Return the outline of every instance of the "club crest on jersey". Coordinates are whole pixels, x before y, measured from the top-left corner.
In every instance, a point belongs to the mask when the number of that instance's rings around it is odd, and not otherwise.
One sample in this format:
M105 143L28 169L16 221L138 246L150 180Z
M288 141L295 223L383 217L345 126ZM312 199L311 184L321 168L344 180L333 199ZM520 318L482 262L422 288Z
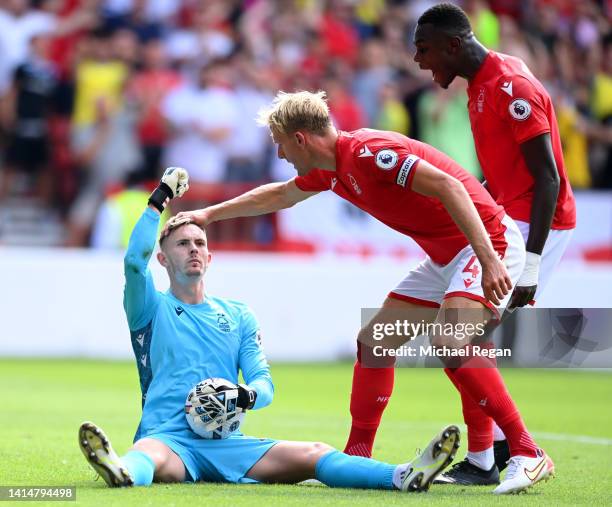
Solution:
M388 149L383 149L376 153L375 162L378 167L383 170L389 170L393 169L396 165L398 161L398 154L394 150Z
M513 118L519 121L524 121L530 116L531 112L531 107L528 101L524 99L516 99L510 103L509 108L510 113Z
M217 323L220 330L227 333L230 332L230 325L228 320L224 314L222 313L218 313L217 316Z

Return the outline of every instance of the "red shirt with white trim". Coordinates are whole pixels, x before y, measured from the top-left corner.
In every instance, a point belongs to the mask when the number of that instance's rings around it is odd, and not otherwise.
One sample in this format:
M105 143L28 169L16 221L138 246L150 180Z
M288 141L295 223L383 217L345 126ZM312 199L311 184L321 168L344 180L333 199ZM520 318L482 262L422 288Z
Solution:
M576 224L575 200L566 174L557 120L550 96L542 85L531 73L523 61L517 58L490 51L477 73L468 85L468 109L477 155L490 193L512 218L529 223L533 197L534 179L528 169L520 149L520 144L544 133L550 133L552 148L560 180L558 199L552 225L552 229L573 229Z
M445 265L453 259L458 252L468 245L468 241L438 199L425 196L411 190L411 183L421 159L461 181L469 194L491 238L494 247L503 257L506 247L504 235L505 227L501 222L505 213L478 181L448 156L430 146L397 133L367 129L362 129L350 132L340 131L336 146L336 171L313 169L305 176L297 176L294 181L301 190L309 192L330 190L368 213L393 229L414 239L437 264Z

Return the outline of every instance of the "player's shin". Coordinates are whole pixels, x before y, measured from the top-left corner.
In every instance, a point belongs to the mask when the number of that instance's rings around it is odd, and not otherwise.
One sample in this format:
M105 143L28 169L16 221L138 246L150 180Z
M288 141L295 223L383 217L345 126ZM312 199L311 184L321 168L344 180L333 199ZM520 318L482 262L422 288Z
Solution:
M453 374L464 392L490 417L495 421L506 435L512 456L520 455L531 457L536 456L537 446L527 430L518 410L507 389L500 373L497 368L487 367L484 363L482 368L458 368L454 370Z
M333 449L321 457L317 463L315 471L316 479L331 487L379 489L394 489L393 479L397 466L358 456L350 456Z
M393 390L394 380L394 372L393 363L389 363L386 367L368 368L367 354L372 352L358 342L358 359L355 363L351 395L351 402L350 407L352 419L351 431L344 452L348 454L369 457L371 456L375 438L378 427Z
M134 481L134 486L149 486L153 481L155 469L155 465L151 457L149 457L146 453L136 450L132 450L120 458L122 463L125 465Z
M493 421L482 409L461 387L455 377L452 369L445 368L445 372L458 390L461 396L462 408L465 423L467 427L468 448L467 457L468 461L482 470L490 470L493 466L495 462L493 448Z

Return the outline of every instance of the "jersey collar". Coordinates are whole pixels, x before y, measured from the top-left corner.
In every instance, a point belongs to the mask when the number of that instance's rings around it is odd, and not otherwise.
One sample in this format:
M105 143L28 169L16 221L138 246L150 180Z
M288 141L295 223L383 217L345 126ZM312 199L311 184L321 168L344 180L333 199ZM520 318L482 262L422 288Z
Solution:
M479 85L495 75L498 72L496 67L497 54L493 51L489 50L482 64L472 79L473 80L468 81L468 85L470 88Z

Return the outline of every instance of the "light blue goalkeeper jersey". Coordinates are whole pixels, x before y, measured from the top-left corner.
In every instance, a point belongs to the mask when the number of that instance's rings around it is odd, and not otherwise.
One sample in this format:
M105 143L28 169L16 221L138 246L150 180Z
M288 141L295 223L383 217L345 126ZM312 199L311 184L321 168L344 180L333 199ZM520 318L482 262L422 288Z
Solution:
M271 403L274 389L267 362L262 350L257 321L252 311L244 304L207 295L203 304L191 305L179 301L171 292L161 293L155 289L148 263L154 250L160 215L147 207L133 230L124 260L125 276L124 305L139 373L142 396L142 416L134 441L152 434L168 433L188 435L192 433L185 418L184 405L188 392L201 380L212 377L221 377L236 383L240 369L246 383L258 392L255 408L261 408Z

